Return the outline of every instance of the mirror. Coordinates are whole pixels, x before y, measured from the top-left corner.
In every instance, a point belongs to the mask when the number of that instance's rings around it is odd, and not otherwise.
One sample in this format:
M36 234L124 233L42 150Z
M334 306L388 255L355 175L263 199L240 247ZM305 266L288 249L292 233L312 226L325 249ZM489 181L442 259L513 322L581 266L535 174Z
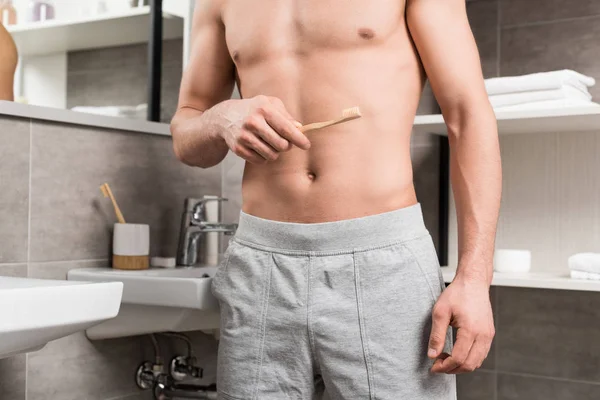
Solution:
M0 0L0 22L7 28L0 32L0 56L5 60L4 54L10 46L6 31L11 35L19 55L19 61L14 73L14 100L22 103L106 115L146 120L149 97L149 41L152 36L151 4L155 0ZM162 28L163 32L161 72L160 121L169 122L176 108L179 85L183 68L184 46L188 43L194 0L162 0ZM10 68L4 60L2 75L13 75L3 69ZM1 79L6 86L7 79Z

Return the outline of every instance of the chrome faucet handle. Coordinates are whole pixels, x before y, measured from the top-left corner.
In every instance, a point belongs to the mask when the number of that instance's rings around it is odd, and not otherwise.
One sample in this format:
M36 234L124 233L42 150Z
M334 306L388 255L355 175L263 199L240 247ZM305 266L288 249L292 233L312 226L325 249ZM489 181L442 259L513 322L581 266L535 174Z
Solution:
M187 203L186 207L192 214L192 223L197 222L195 223L204 221L204 216L206 204L213 201L222 202L228 201L228 198L218 197L213 198L193 199L188 199L190 203Z

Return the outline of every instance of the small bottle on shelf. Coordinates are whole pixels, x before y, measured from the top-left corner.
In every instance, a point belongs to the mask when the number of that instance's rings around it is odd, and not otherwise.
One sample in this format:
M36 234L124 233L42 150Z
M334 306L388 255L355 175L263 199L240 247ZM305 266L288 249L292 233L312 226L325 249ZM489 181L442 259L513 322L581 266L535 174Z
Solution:
M29 22L40 22L55 19L55 12L53 4L50 0L43 1L39 0L30 0L29 5Z
M15 8L12 3L12 0L0 0L0 21L4 26L15 25L17 22L17 14Z

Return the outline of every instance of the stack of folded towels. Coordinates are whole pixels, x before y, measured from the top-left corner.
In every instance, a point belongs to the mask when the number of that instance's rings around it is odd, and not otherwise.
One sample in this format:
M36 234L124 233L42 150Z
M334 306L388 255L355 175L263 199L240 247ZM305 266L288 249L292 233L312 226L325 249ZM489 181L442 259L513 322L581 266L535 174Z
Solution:
M553 108L588 105L599 106L591 101L592 97L587 88L595 85L595 79L571 70L560 70L513 77L503 77L487 79L485 85L491 104L496 111L506 111L530 109Z
M568 264L572 278L577 279L600 280L600 253L580 253L569 257Z

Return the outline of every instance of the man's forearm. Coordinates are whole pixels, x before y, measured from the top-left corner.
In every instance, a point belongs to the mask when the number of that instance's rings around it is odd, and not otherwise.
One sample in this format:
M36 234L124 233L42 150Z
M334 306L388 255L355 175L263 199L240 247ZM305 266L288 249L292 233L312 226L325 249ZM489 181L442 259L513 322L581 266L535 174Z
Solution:
M495 240L502 188L501 165L496 119L490 105L464 108L447 118L448 122L451 153L451 177L456 205L458 225L458 240L459 254L457 276L491 283Z
M205 112L190 108L179 108L171 123L171 128L174 150L179 160L188 165L200 167L204 168L208 168L216 165L224 159L229 150L225 141L220 134L221 126L218 122L213 109L210 109Z

